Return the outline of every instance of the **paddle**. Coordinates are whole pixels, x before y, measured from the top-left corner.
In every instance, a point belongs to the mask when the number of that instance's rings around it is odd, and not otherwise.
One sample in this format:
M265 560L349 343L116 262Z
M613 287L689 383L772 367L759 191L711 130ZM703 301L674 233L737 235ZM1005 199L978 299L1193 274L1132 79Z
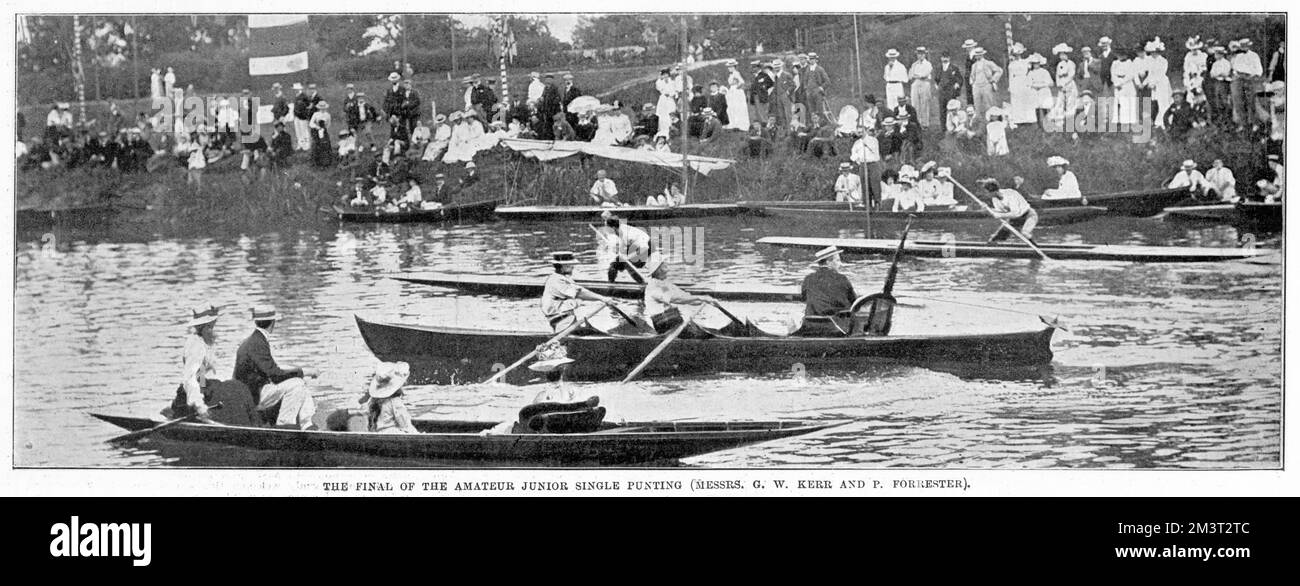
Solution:
M623 259L621 251L618 251L620 259L623 265L634 277L638 284L644 285L646 281L645 277L639 272L639 270L628 261ZM604 238L604 234L599 231L595 226L589 223L588 226L596 233L598 237Z
M622 383L627 383L634 379L660 354L680 335L704 307L700 306L687 318L678 326L633 370L622 380Z
M1005 220L996 216L996 213L986 204L971 192L949 175L943 177L955 185L972 199L987 212L1000 222L1002 226L1010 231L1029 246L1045 260L1051 260L1046 254L1024 235Z
M139 430L109 439L106 443L122 443L136 440L152 434L156 432L184 422L190 421L199 416L197 412L189 415L169 420L144 430ZM220 409L222 405L221 401L208 406L209 410Z
M746 322L742 320L726 309L716 300L710 300L708 303L716 308L727 317L738 325L746 326Z
M497 382L510 372L523 364L538 354L541 348L548 346L561 340L576 330L602 309L607 306L602 305L597 307L592 311L576 319L574 323L543 343L511 365L486 380L484 384L492 384Z
M898 301L891 293L896 280L899 262L903 254L906 239L915 216L909 214L907 223L902 234L884 284L881 293L873 294L855 302L850 309L851 313L855 313L862 304L870 302L865 328L865 334L883 336L888 334L892 327L892 315Z

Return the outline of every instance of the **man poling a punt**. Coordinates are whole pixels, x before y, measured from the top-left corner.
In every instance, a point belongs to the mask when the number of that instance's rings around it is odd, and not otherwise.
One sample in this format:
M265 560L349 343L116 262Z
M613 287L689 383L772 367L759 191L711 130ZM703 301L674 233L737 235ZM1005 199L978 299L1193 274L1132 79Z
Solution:
M576 318L575 313L579 300L597 301L610 306L614 306L614 300L595 293L576 284L572 278L573 268L578 262L571 251L560 251L553 253L554 274L549 275L544 285L541 301L541 311L555 332L562 330L574 324Z
M271 335L279 317L274 307L266 305L252 307L251 313L256 329L242 342L237 351L233 378L246 385L257 403L257 410L263 414L263 418L270 420L272 411L276 413L274 422L276 426L285 426L303 429L315 429L312 418L315 413L315 402L304 381L305 376L316 377L315 369L279 365L272 355Z
M649 319L657 333L667 333L683 323L683 319L676 305L699 305L716 303L715 299L705 296L699 296L688 294L679 287L667 280L668 274L667 260L661 255L655 252L646 264L645 271L650 276L644 292L645 317Z
M1041 199L1048 200L1080 199L1082 205L1087 205L1087 201L1083 198L1077 177L1069 168L1069 161L1060 156L1052 155L1047 160L1047 165L1055 170L1058 176L1058 187L1044 190Z
M1032 242L1032 232L1038 221L1037 214L1021 194L1013 189L1001 189L997 181L991 177L980 181L993 198L992 212L995 217L1005 221L1016 230L1022 233L1024 237ZM1013 234L1006 226L1002 226L988 240L989 244L1005 240Z
M651 253L651 242L649 234L643 230L626 224L617 216L606 210L600 215L605 221L605 227L597 231L602 238L598 251L603 256L609 256L612 251L613 258L608 267L607 277L609 282L614 282L620 272L625 271L638 283L644 284L644 280L638 271L628 267L629 264L637 269L643 268Z
M817 252L813 265L816 269L804 278L801 286L800 297L805 304L805 311L802 326L791 335L810 337L843 336L849 334L830 318L849 311L857 298L853 286L846 276L839 272L842 250L835 246L829 246Z

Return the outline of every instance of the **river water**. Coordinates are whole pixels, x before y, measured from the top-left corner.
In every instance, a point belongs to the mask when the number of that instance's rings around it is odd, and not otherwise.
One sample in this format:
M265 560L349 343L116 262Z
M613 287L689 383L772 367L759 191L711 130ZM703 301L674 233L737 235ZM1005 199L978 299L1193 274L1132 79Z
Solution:
M849 421L827 432L691 458L684 465L706 467L1156 468L1161 469L1276 468L1281 467L1282 266L1239 263L1174 264L914 258L900 264L895 331L995 330L1036 324L1035 317L994 308L1060 316L1070 333L1056 332L1052 369L1031 380L974 380L914 367L891 366L835 377L720 375L694 379L650 379L628 384L573 384L578 395L598 394L611 419L796 419ZM354 403L375 363L356 330L354 315L380 320L504 329L547 329L534 300L473 296L385 279L387 273L418 270L544 275L551 250L572 249L592 261L593 236L584 224L343 225L323 220L317 228L298 232L161 239L113 226L19 235L15 253L15 465L24 467L251 466L385 466L440 465L328 456L303 457L262 451L150 442L120 449L103 443L122 431L89 417L91 412L157 417L175 392L189 306L211 303L225 308L217 327L221 378L229 376L237 343L251 331L247 307L270 302L284 315L275 332L280 362L315 366L323 372L312 384L322 412ZM656 235L673 234L674 278L681 282L795 284L808 270L809 252L754 245L759 236L862 236L861 228L750 218L731 218L662 225ZM1234 227L1173 224L1148 219L1105 218L1068 226L1039 228L1036 241L1235 246L1245 238L1263 246L1280 247L1280 234L1246 234ZM508 419L539 390L531 387L413 386L405 394L416 416L499 421ZM774 330L788 324L802 308L781 304L732 302L728 308ZM879 289L888 265L875 258L848 259L845 270L861 292ZM911 238L942 238L945 233L914 226ZM596 278L603 272L590 264L579 268L578 277ZM705 312L707 326L727 323L720 314ZM958 240L987 236L957 231Z

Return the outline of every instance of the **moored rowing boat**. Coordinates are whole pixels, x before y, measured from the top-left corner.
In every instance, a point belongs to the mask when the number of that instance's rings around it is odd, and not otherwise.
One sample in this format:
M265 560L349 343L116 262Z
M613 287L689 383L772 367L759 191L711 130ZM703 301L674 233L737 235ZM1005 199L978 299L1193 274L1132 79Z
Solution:
M432 420L414 419L414 426L422 433L408 434L307 430L181 423L159 431L154 435L168 440L202 442L295 453L347 452L377 457L480 463L578 464L583 463L618 465L659 462L670 463L677 459L768 441L812 433L840 425L845 422L759 421L718 422L650 422L602 423L600 431L588 433L546 433L479 435L497 422ZM147 429L160 423L151 419L91 413L96 418L130 431Z
M1050 344L1054 327L983 334L935 334L841 337L802 337L770 335L756 330L750 335L734 335L695 326L690 337L677 338L644 372L645 376L695 375L725 372L758 373L790 372L795 368L807 373L853 372L884 364L909 364L953 373L995 377L1024 375L1052 361ZM486 380L504 365L524 356L551 337L551 333L476 329L372 322L356 316L358 328L369 349L381 360L409 362L412 380L417 383L462 384ZM659 346L665 336L599 335L571 335L565 342L569 357L575 360L566 373L575 380L619 380ZM517 370L506 378L507 382L523 383L528 375Z
M447 205L436 209L423 209L393 212L369 208L353 208L335 204L332 208L340 221L355 222L404 223L433 222L462 222L492 220L494 210L503 200L489 200L486 201Z
M615 207L593 206L507 206L497 207L495 211L496 217L503 220L522 221L574 221L591 222L600 221L602 213L609 211L626 220L637 221L668 220L674 219L740 215L748 212L747 209L735 204L723 204L699 203L668 207L664 206L623 206Z
M1259 248L1237 248L1064 244L1038 244L1039 248L1054 260L1118 261L1139 262L1209 262L1247 259L1272 254L1275 250ZM1018 258L1035 259L1042 258L1034 250L1020 243L997 243L919 240L906 242L904 248L908 255L949 258ZM848 253L871 254L884 254L892 252L898 245L898 240L839 238L763 237L757 243L783 247L817 249L836 245Z
M1240 201L1234 204L1230 203L1165 208L1165 219L1209 221L1240 224L1258 228L1281 229L1283 224L1283 202Z
M1088 195L1083 196L1089 206L1103 207L1111 214L1144 217L1154 216L1164 209L1175 205L1190 198L1189 191L1185 188L1159 188L1155 189ZM1080 205L1080 199L1044 199L1037 197L1028 199L1032 206L1044 210Z

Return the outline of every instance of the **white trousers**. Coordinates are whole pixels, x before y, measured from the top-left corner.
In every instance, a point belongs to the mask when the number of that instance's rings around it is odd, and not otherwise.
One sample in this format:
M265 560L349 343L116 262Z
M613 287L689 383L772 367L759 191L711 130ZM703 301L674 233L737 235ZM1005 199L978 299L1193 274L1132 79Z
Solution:
M280 383L268 383L262 387L259 403L256 410L263 411L280 404L276 425L295 425L302 429L309 427L312 423L312 418L315 413L314 399L308 391L303 378L295 377L286 380Z

